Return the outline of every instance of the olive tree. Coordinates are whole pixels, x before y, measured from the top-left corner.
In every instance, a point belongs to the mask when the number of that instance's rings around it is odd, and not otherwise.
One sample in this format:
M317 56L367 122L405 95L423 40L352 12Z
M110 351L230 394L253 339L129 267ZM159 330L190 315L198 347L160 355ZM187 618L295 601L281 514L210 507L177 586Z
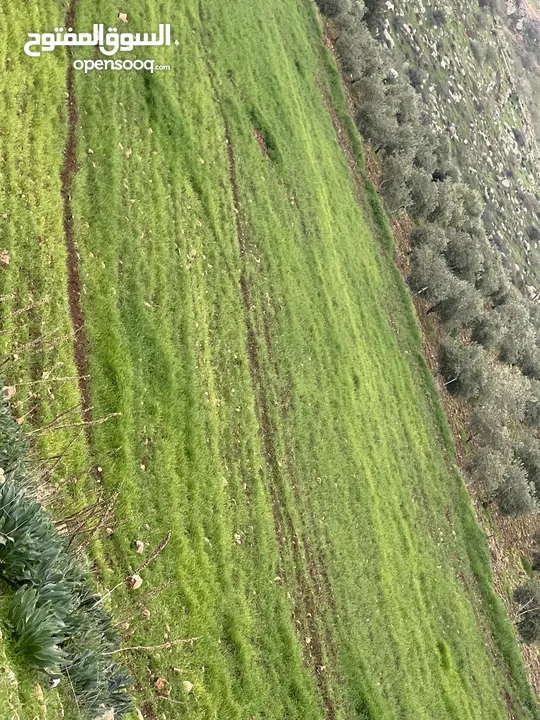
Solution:
M413 167L409 175L407 182L411 198L410 213L415 219L421 219L425 218L433 213L439 201L439 192L438 183L434 182L431 175L424 169Z
M512 289L506 302L496 308L496 312L499 314L502 324L505 328L505 332L502 338L499 353L499 358L502 362L510 364L516 364L520 360L525 348L531 340L532 328L529 319L529 311L527 306L524 302L517 289Z
M520 360L521 369L524 375L528 377L540 380L540 349L536 343L536 341L531 339L522 350Z
M487 349L494 348L498 346L503 335L504 329L501 319L497 314L492 311L488 311L484 310L475 320L473 324L471 337L472 341L481 345Z
M316 0L317 5L322 13L326 16L332 18L336 18L342 13L350 11L351 7L351 0Z
M450 393L461 396L469 400L474 400L478 398L484 393L489 381L491 370L485 351L478 345L464 345L458 340L448 337L442 341L439 350L439 370L445 381L445 386Z
M496 498L499 490L505 481L508 468L511 462L511 454L508 449L498 449L487 446L479 446L474 449L468 458L467 467L468 472L472 480L479 485L487 500L492 500Z
M503 482L496 491L496 498L497 504L502 514L510 516L517 516L534 513L538 508L534 495L534 490L528 480L526 471L522 464L518 460L514 460L509 466L506 471L505 478Z
M411 256L411 269L408 280L410 286L415 294L420 295L433 302L438 303L455 294L457 279L450 271L443 257L428 244L422 244L414 249Z
M484 296L488 297L493 305L500 305L505 299L510 289L510 285L501 261L500 254L496 251L494 247L486 242L482 248L483 260L483 264L481 272L477 275L476 282L476 286Z
M471 235L462 231L451 230L449 233L449 239L444 253L449 267L453 273L475 286L476 279L483 269L483 255L480 247L478 243Z
M504 420L503 414L499 412L497 407L492 404L476 406L471 414L469 424L469 433L468 442L474 441L476 447L486 447L500 451L505 450L508 454L511 450L511 441L509 432Z
M446 330L451 331L471 327L484 310L483 298L477 290L471 284L457 278L452 287L452 294L440 302L430 310L436 310Z
M489 382L483 395L479 399L479 405L496 413L504 424L520 422L524 419L527 404L533 397L530 381L521 374L517 369L494 363L490 373Z
M423 245L427 246L433 250L436 254L442 254L445 250L448 238L444 229L440 226L434 223L424 223L413 230L411 234L411 244L415 247L419 247Z
M527 434L523 434L523 437L515 449L515 454L525 469L529 480L532 484L535 490L536 497L540 497L540 441L532 435Z
M406 156L398 154L384 156L382 167L382 181L380 187L388 212L392 215L397 214L407 209L411 203L411 199L407 184L408 177L411 170L410 160Z

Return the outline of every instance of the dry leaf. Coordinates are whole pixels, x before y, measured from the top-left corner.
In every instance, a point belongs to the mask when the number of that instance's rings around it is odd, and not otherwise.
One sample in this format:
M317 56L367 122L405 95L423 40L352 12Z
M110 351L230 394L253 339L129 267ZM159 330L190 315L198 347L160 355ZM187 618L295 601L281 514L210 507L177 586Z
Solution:
M3 390L3 394L4 398L8 400L11 398L16 394L17 390L16 386L5 386Z
M88 150L88 154L91 155L95 154L94 153L94 152L90 147Z
M167 696L170 694L169 683L163 678L158 678L155 682L154 684L159 693L163 695Z
M142 541L138 540L137 540L135 544L136 544L137 553L141 555L144 551L144 544Z
M134 590L140 588L143 582L142 578L139 575L136 574L129 576L126 581L129 588L129 589Z
M193 684L189 681L185 680L187 681L183 681L183 686L184 690L188 695L193 689Z
M126 13L119 12L118 17L122 22L126 24L128 21L128 17Z
M147 608L143 609L142 614L146 619L150 618L151 613L150 612Z
M128 158L133 154L133 152L132 148L128 148L125 153L127 159Z
M3 248L0 252L0 263L5 266L9 265L10 263L10 257L7 249Z

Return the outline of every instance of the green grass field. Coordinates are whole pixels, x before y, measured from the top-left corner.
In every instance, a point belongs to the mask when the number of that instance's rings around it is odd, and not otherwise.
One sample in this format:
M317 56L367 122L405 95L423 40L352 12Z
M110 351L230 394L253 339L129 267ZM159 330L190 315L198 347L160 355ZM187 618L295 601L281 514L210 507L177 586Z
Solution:
M75 73L77 173L69 190L85 329L74 337L88 374L92 418L122 413L91 429L89 444L79 427L43 432L37 445L40 457L55 455L73 439L69 453L54 473L68 511L95 496L101 484L109 496L119 491L113 534L92 544L91 554L102 591L113 587L140 564L134 541L145 542L145 556L172 530L171 543L144 572L140 590L116 589L109 598L128 646L159 645L168 640L195 639L168 649L123 653L136 678L135 701L144 718L292 719L325 718L495 719L540 717L524 676L513 628L492 588L488 551L453 459L451 443L433 383L420 355L420 337L407 291L393 264L391 239L373 191L354 176L339 145L331 115L361 167L361 146L347 117L339 77L325 46L314 8L309 0L147 2L128 12L130 31L151 31L160 22L170 22L177 45L155 52L170 72ZM64 22L65 3L6 1L0 10L0 25L8 42L0 42L0 245L9 250L11 264L0 273L2 304L1 353L19 356L4 366L7 381L18 384L13 406L28 430L45 425L79 400L76 363L68 294L61 173L68 135L67 62L61 51L36 59L22 54L27 32L49 30ZM45 692L46 716L31 688L39 680L20 670L7 636L0 658L0 718L57 717L61 701L69 718L79 717L67 687ZM119 7L108 0L77 1L76 26L85 31L94 22L115 23ZM62 425L81 422L80 411L68 415ZM154 685L157 679L167 680L165 697ZM43 303L21 314L12 314L41 299ZM13 669L19 686L3 681Z

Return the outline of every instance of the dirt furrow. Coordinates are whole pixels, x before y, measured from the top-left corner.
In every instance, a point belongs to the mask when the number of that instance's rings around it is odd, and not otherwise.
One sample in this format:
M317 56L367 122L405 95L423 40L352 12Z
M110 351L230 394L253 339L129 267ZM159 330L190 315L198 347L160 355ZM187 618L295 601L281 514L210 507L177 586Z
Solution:
M71 319L74 331L74 354L82 402L83 420L91 421L90 397L88 375L88 364L86 352L86 338L81 301L82 288L79 270L79 260L75 241L73 211L71 202L74 178L77 172L77 135L78 110L76 105L74 71L72 61L72 50L68 45L66 49L68 62L66 84L67 98L68 131L64 154L64 159L61 175L61 192L63 203L63 223L67 254L68 297ZM77 0L70 0L65 19L65 28L75 27Z

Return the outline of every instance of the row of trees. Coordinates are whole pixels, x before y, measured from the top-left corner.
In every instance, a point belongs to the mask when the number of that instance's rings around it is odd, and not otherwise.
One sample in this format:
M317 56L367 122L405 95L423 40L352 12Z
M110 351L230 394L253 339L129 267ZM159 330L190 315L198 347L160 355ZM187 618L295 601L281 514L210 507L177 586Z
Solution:
M484 204L478 193L463 180L459 168L454 164L449 139L433 132L419 94L410 83L415 74L406 68L399 73L392 67L392 54L372 37L369 28L381 27L381 3L375 0L317 0L322 11L332 19L340 32L335 45L344 72L349 78L356 105L358 128L380 161L382 175L380 188L388 211L392 216L406 211L415 222L411 249L409 284L413 293L429 302L428 313L436 313L448 336L440 347L439 366L449 392L465 399L471 407L469 472L471 479L479 484L487 501L496 501L504 514L517 515L535 511L540 497L540 441L536 438L540 424L540 309L511 284L498 252L488 239L484 225Z

